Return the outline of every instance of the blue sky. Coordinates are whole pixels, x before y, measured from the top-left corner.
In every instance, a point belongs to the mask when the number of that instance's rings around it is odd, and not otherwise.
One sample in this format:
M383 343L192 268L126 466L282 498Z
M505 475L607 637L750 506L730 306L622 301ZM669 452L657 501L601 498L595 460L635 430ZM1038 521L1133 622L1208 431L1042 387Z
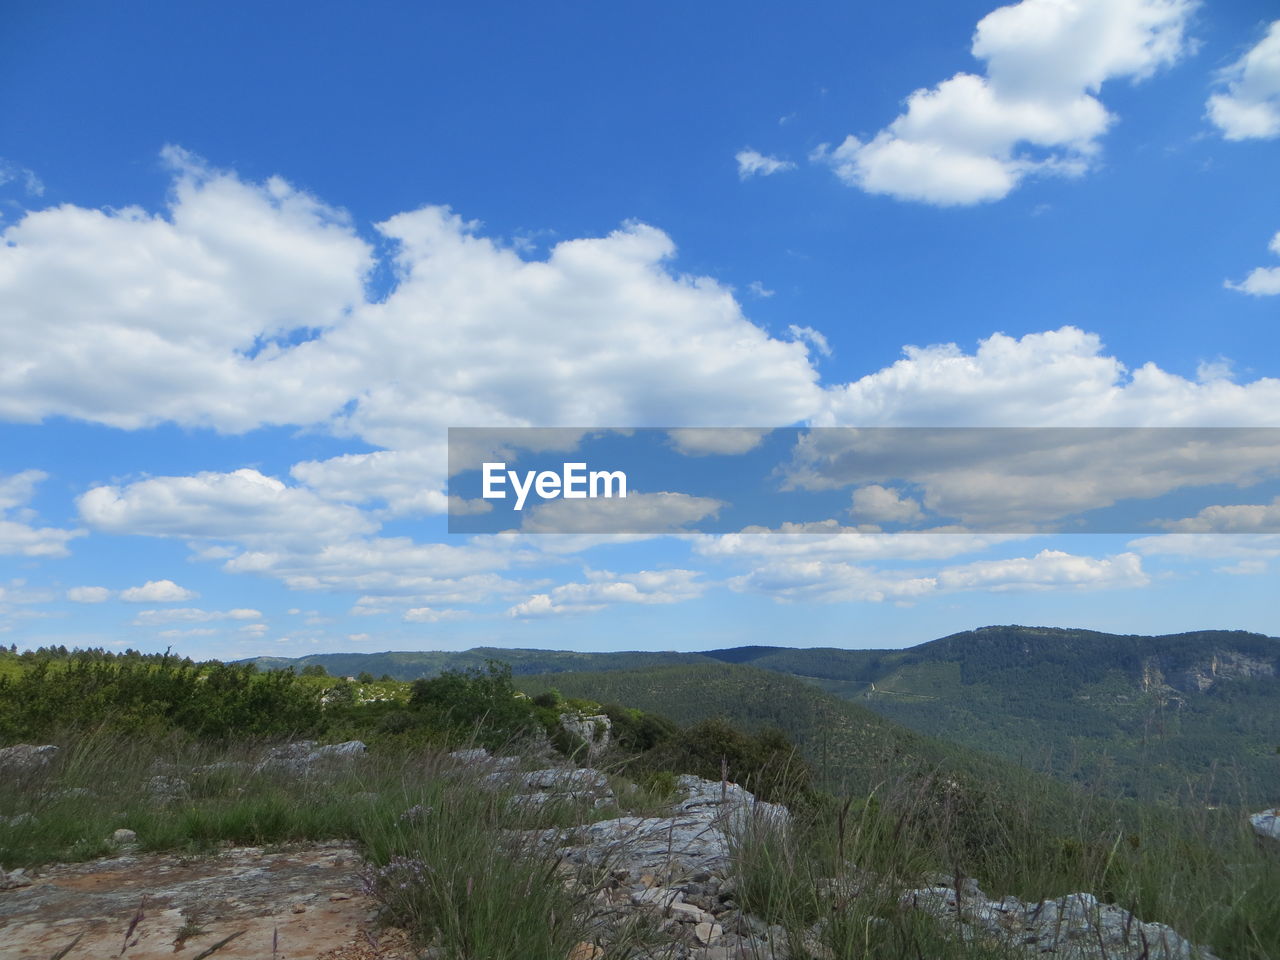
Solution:
M1280 426L1280 24L1270 3L1195 4L1181 0L1026 0L1007 7L978 3L758 5L404 4L22 4L5 10L0 53L0 642L180 650L195 657L504 645L592 649L695 649L741 643L897 647L987 623L1025 622L1149 633L1221 626L1275 633L1276 537L1271 494L1231 498L1238 513L1203 533L1016 538L736 535L699 538L469 537L446 534L444 440L448 426Z

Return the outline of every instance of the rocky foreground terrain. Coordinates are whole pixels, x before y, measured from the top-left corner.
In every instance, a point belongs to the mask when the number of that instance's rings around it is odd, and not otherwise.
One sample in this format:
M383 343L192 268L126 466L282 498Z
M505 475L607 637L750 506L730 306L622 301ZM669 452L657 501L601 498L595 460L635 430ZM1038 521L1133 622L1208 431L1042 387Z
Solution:
M234 848L203 858L137 853L129 830L116 836L120 855L91 862L5 872L0 868L0 956L17 960L73 960L120 955L134 960L268 958L275 960L441 960L442 950L410 946L406 933L380 925L372 890L397 871L413 871L412 863L393 863L373 872L351 844L333 842L278 849ZM820 924L799 933L770 925L740 909L733 851L735 839L756 828L786 832L791 814L781 805L764 803L736 784L681 776L675 803L659 816L624 816L522 834L519 840L556 850L564 884L580 883L583 868L594 867L608 879L590 890L588 935L565 960L628 956L636 960L833 959ZM1085 892L1034 903L987 897L974 881L937 875L889 892L903 910L924 912L962 939L1005 949L1009 955L1074 960L1217 960L1164 925L1146 922ZM590 768L519 769L519 761L476 750L454 754L454 763L474 769L483 785L509 791L512 803L534 805L570 799L579 810L626 805L626 798L614 797L605 774ZM272 753L263 762L294 764L297 775L336 756L358 764L363 747L354 743L324 747L301 743ZM821 886L834 914L861 894L885 895L887 880L852 869L848 878ZM1274 810L1254 819L1259 834L1266 837L1276 822ZM159 776L155 789L181 793L182 782ZM45 748L26 748L33 758L47 756Z

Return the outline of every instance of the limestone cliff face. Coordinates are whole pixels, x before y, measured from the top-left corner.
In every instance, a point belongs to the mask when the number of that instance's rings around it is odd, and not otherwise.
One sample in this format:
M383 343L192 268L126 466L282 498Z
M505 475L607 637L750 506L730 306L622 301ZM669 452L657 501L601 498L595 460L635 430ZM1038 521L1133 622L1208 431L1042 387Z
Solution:
M1273 662L1232 651L1218 651L1208 658L1187 668L1178 677L1176 686L1188 692L1205 692L1219 682L1224 681L1275 676L1275 666Z

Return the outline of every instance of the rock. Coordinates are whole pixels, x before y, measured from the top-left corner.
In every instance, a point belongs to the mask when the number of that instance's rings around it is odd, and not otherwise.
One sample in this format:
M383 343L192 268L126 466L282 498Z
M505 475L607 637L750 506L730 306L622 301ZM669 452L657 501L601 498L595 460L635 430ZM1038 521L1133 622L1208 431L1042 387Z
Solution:
M699 922L694 929L695 935L699 942L705 945L713 944L723 936L723 928L719 923L711 922Z
M147 783L147 792L153 800L161 802L170 802L185 799L189 796L190 786L183 778L167 775L155 775Z
M587 716L565 713L559 716L560 725L568 733L583 740L587 746L586 754L588 759L593 759L607 750L611 744L611 736L612 722L606 714Z
M233 774L248 774L252 772L253 765L243 761L228 761L220 761L197 767L194 772L202 775Z
M282 745L272 748L253 768L253 773L273 773L288 776L306 777L312 774L315 764L355 759L367 752L367 746L361 741L356 740L335 744L317 746L316 742L307 740Z
M567 960L598 960L604 956L604 950L597 945L586 942L580 942L575 945L568 954Z
M454 751L448 754L448 758L456 762L470 765L484 762L490 760L491 756L488 750L482 747Z
M705 815L728 833L737 836L750 827L758 825L783 829L790 823L790 813L784 805L760 801L751 793L735 783L705 780L688 774L677 777L677 787L685 792L686 798L677 805L677 810L684 812L697 812Z
M137 842L137 835L135 831L125 828L119 828L113 832L111 839L113 843L120 844L131 844Z
M326 745L318 747L309 753L307 759L312 762L319 760L338 758L348 758L362 755L367 752L367 746L362 741L353 740L335 744Z
M7 872L0 868L0 890L14 889L22 887L27 887L32 884L32 880L25 869L18 868Z
M10 816L0 816L0 823L10 827L18 827L30 824L34 824L36 820L35 816L29 812L25 812Z
M1280 808L1272 808L1272 809L1253 814L1249 818L1250 826L1259 837L1280 841Z
M47 766L60 749L55 745L40 745L18 744L0 749L0 770L10 776L19 776L41 770Z
M968 941L983 939L1036 956L1050 952L1059 960L1218 960L1207 950L1190 943L1165 924L1145 923L1120 907L1100 903L1093 895L1081 892L1031 905L1011 896L998 901L989 900L975 884L961 890L959 898L954 885L928 887L906 892L899 902L905 908L921 910L936 918L955 922L961 938Z

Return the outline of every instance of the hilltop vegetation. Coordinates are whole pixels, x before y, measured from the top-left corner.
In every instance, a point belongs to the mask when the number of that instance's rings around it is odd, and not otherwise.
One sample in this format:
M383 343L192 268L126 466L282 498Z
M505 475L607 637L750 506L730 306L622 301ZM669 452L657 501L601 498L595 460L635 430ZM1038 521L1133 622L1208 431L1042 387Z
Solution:
M508 664L514 675L641 668L678 664L706 663L708 659L701 654L691 653L630 651L606 653L480 647L462 651L410 651L371 653L344 653L316 654L298 658L261 657L246 661L263 670L292 668L299 671L310 665L321 665L328 673L337 676L353 676L363 672L405 681L434 676L447 671L483 667L487 661L496 659Z
M709 651L707 656L792 675L921 732L944 738L1111 793L1166 801L1270 803L1280 794L1280 640L1244 632L1208 631L1156 637L1110 635L1091 631L1019 627L992 627L958 634L905 650L792 649L759 647Z

